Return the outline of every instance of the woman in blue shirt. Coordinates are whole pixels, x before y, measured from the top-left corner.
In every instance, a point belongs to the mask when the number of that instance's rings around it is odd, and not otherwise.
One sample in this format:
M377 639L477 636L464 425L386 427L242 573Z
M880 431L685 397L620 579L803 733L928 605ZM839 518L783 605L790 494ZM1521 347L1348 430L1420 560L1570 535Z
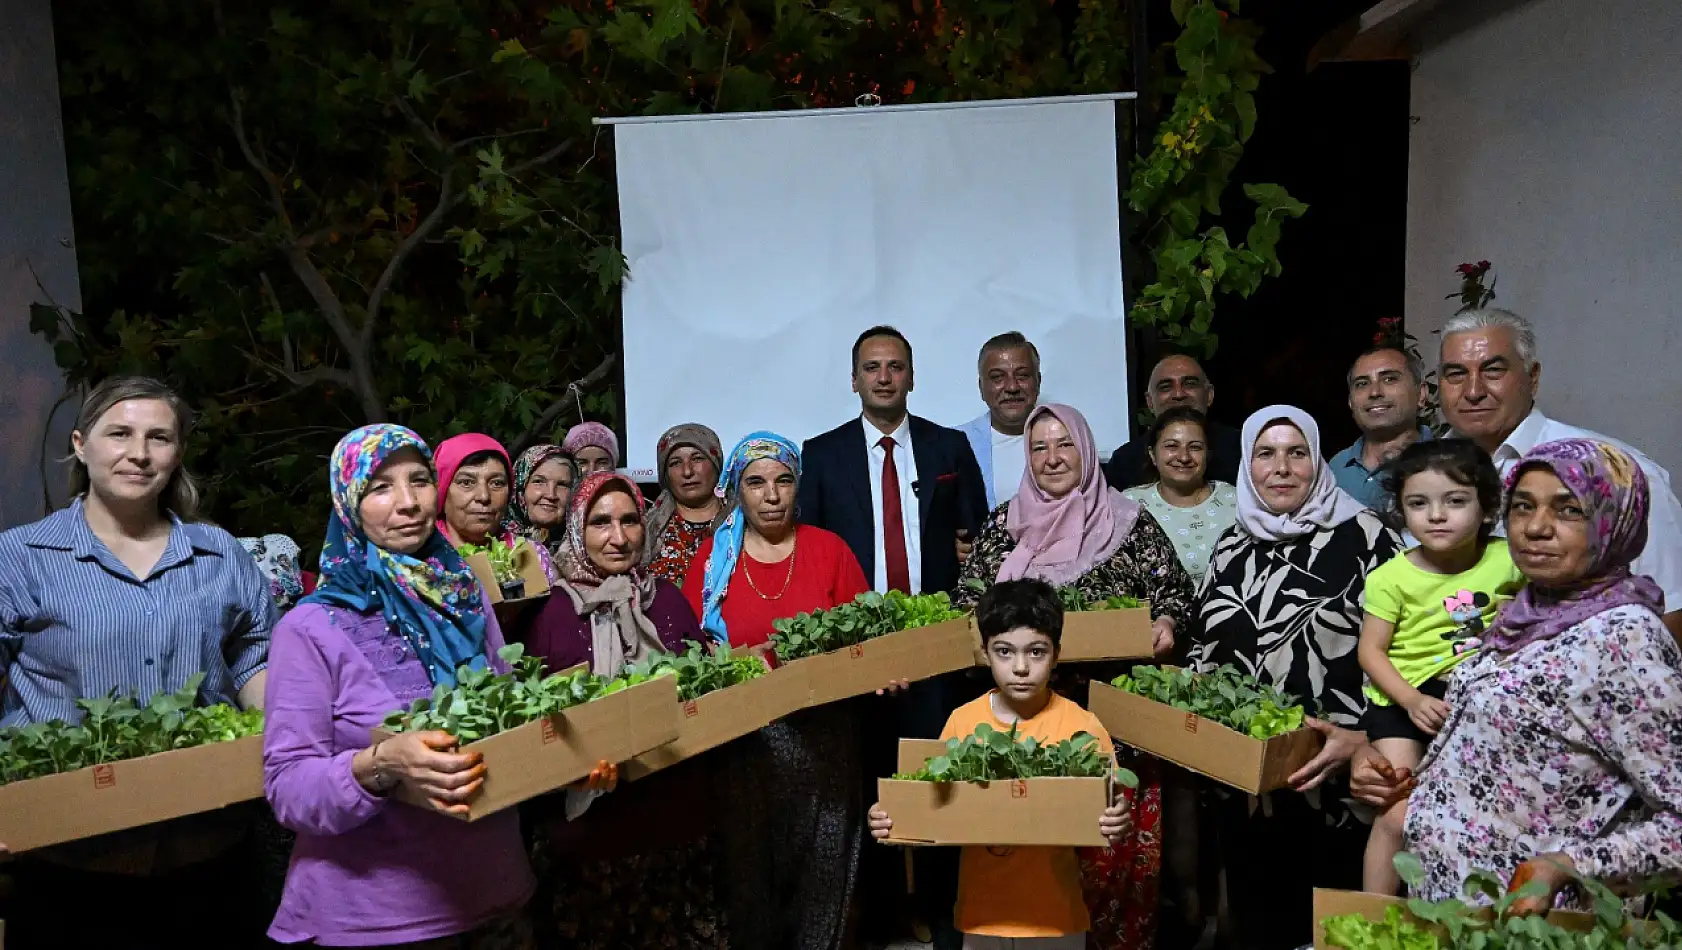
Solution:
M261 706L270 631L278 619L267 581L254 561L228 532L198 520L198 489L181 462L192 414L183 401L160 381L120 376L98 385L85 398L72 435L71 504L63 510L0 534L0 669L4 670L0 726L81 718L76 699L131 692L143 704L158 693L179 690L193 674L204 673L200 702ZM88 942L134 947L178 943L185 932L226 933L245 925L230 887L229 848L246 830L237 816L214 814L52 848L19 869L19 894L7 934L24 946L38 924L46 945ZM98 914L85 913L89 893L106 902Z

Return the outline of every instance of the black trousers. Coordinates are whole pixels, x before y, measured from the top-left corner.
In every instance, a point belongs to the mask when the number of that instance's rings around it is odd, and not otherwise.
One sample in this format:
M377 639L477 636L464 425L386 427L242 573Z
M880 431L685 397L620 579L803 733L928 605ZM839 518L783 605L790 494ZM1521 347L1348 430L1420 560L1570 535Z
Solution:
M1369 828L1345 814L1341 828L1328 824L1326 813L1311 807L1304 796L1287 790L1269 794L1265 810L1259 802L1252 814L1250 796L1235 794L1215 804L1220 841L1219 850L1225 870L1229 914L1235 933L1229 946L1236 950L1295 950L1313 941L1312 896L1315 888L1359 890L1362 882L1363 858Z
M183 947L215 947L219 950L242 950L272 946L264 935L274 909L262 896L260 864L250 838L207 860L150 876L80 870L24 855L8 867L13 889L4 909L6 950L64 950L84 947L105 950L178 950Z

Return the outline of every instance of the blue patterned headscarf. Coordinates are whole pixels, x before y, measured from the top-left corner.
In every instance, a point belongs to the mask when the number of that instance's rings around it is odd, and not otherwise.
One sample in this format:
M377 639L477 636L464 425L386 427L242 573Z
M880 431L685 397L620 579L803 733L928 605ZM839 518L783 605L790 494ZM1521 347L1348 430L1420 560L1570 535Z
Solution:
M721 607L743 546L747 519L739 506L733 506L713 536L714 547L705 567L702 596L703 605L702 628L722 644L728 644L729 638ZM777 461L788 467L798 482L801 474L801 460L799 448L789 440L772 432L760 431L748 435L737 444L728 457L720 481L720 488L729 500L739 497L740 483L746 468L753 462L767 459Z
M432 683L453 687L458 666L481 668L486 664L486 622L479 583L447 539L435 529L420 550L411 555L392 552L370 543L361 523L360 506L376 471L393 453L410 448L417 450L430 468L433 464L432 450L416 433L400 425L376 424L358 428L343 437L333 451L330 464L330 486L334 512L320 561L321 585L299 603L316 603L369 613L379 609L390 628L399 633L422 662Z

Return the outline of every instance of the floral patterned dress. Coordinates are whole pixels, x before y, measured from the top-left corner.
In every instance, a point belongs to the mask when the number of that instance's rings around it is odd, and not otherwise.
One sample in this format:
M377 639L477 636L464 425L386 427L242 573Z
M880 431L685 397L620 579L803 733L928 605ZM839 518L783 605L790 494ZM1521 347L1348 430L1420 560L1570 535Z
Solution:
M1158 761L1129 751L1118 747L1118 759L1140 776L1139 788L1128 793L1134 818L1134 832L1127 840L1109 849L1080 849L1083 885L1092 922L1087 945L1094 950L1147 950L1154 945L1162 863L1161 776ZM1193 585L1166 533L1148 511L1142 511L1129 535L1113 555L1078 578L1074 584L1090 601L1125 595L1150 600L1153 617L1171 617L1182 632L1191 621L1194 609ZM965 567L963 577L991 584L1016 544L1005 528L1010 502L1006 502L993 511ZM1102 667L1102 673L1113 672L1104 664L1083 664L1060 671L1056 685L1065 695L1084 696L1087 679ZM953 601L962 608L972 608L980 594L962 583Z
M1658 878L1682 882L1682 651L1656 615L1640 607L1624 606L1601 613L1551 638L1537 641L1510 653L1485 650L1456 670L1445 700L1454 712L1421 765L1420 783L1408 801L1406 843L1425 865L1426 877L1419 896L1434 900L1461 896L1461 884L1473 870L1487 870L1507 879L1524 860L1549 851L1568 854L1580 874L1616 888Z
M675 514L655 542L657 546L655 555L646 568L648 572L681 588L690 565L703 541L713 533L713 522L691 522Z

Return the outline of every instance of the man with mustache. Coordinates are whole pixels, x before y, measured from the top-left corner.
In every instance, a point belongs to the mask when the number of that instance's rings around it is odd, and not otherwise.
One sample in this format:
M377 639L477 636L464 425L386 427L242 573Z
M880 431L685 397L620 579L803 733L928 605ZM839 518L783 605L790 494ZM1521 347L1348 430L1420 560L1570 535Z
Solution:
M1019 332L1013 331L992 337L983 345L978 360L979 390L988 411L961 427L980 466L985 486L989 511L1014 497L1026 465L1024 425L1028 416L1038 402L1042 378L1037 348Z
M1534 405L1542 374L1534 329L1527 319L1504 309L1491 308L1458 314L1446 324L1441 334L1439 381L1443 415L1456 433L1473 441L1490 453L1504 477L1535 446L1567 438L1591 439L1611 444L1629 453L1648 477L1650 496L1647 543L1630 567L1632 574L1649 576L1664 591L1664 625L1682 640L1682 507L1672 489L1669 473L1651 459L1616 439L1548 418Z
M1355 443L1331 458L1329 463L1339 487L1371 509L1383 512L1388 504L1382 468L1414 442L1431 438L1432 433L1418 418L1427 396L1422 362L1391 346L1375 346L1358 356L1347 375L1349 405L1361 436Z

